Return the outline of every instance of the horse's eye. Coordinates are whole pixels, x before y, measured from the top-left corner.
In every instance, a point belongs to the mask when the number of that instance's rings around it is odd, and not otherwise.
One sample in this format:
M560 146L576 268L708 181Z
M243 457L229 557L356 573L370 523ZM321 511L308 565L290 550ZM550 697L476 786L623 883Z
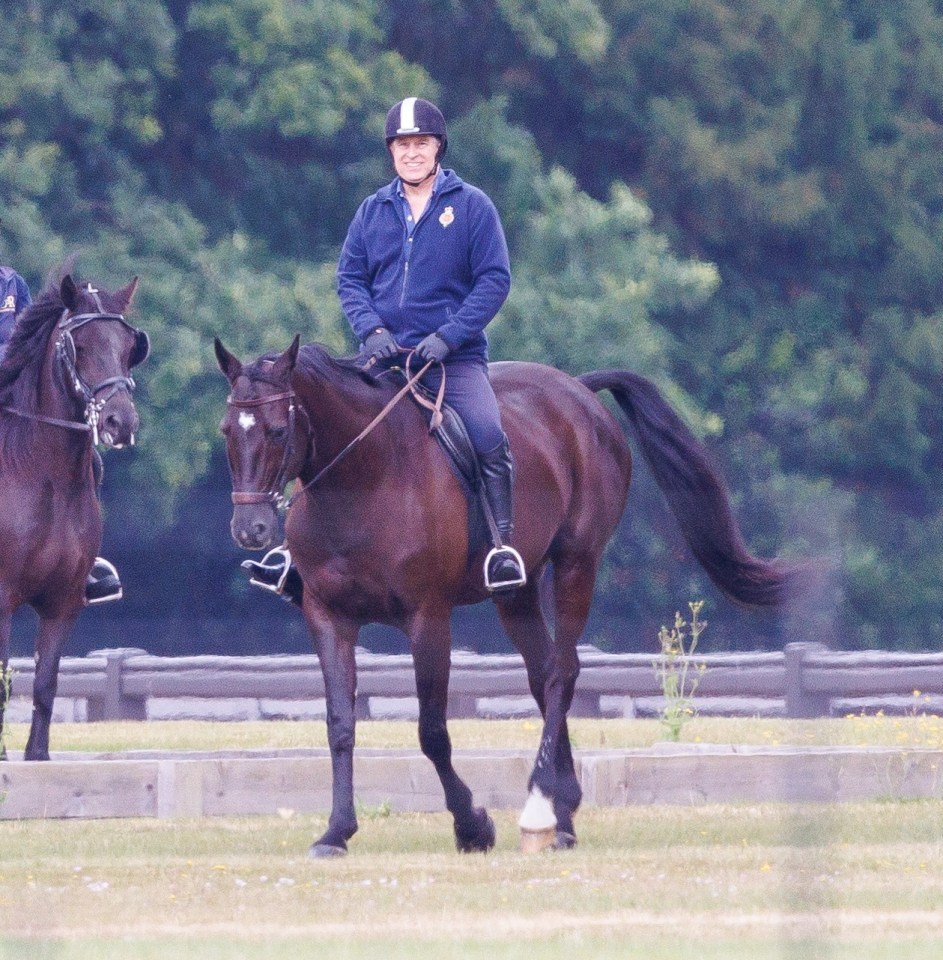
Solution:
M268 439L277 442L281 442L285 440L288 432L286 426L276 426L267 428L266 433Z

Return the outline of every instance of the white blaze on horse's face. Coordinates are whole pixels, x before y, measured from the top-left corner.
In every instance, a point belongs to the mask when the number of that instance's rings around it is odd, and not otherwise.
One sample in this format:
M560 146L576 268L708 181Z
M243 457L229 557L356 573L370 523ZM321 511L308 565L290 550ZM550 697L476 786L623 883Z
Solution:
M245 411L240 411L238 421L241 428L246 432L256 424L256 419L253 413Z

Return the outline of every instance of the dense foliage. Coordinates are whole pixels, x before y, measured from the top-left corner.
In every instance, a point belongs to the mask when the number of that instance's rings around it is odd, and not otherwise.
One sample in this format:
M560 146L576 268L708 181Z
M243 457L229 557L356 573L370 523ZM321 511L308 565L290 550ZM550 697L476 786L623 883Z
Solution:
M658 626L699 596L709 599L707 647L753 647L804 637L850 646L934 648L943 640L943 438L939 398L943 372L943 2L915 0L880 5L851 0L463 0L24 0L6 11L0 50L0 258L19 267L35 290L66 255L77 254L80 272L111 285L141 275L135 318L152 334L154 356L140 372L141 446L106 456L106 548L125 573L127 600L87 613L74 648L131 643L162 653L307 648L299 619L273 599L246 591L228 535L229 485L217 427L226 390L211 354L214 334L242 356L285 346L296 331L343 353L353 349L332 288L335 257L356 204L391 175L381 141L382 117L393 100L413 92L438 100L450 120L450 165L492 194L506 223L515 275L512 297L491 330L494 356L541 360L575 372L613 364L653 376L711 447L727 475L749 544L761 555L822 556L827 574L813 601L779 621L730 610L687 557L658 496L641 469L622 531L611 547L589 639L619 649L654 649ZM457 617L460 639L489 634L494 613L485 608Z

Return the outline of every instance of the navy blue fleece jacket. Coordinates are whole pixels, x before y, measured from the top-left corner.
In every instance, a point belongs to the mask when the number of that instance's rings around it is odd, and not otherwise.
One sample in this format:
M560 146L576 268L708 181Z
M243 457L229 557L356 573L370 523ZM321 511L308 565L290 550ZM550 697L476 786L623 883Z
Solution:
M487 341L484 330L506 300L510 287L510 269L507 245L495 204L479 189L462 181L452 170L444 170L435 190L410 239L397 179L363 201L350 226L339 260L337 275L339 299L354 333L363 341L376 327L386 327L402 347L412 347L432 331L444 337L456 358L487 357Z

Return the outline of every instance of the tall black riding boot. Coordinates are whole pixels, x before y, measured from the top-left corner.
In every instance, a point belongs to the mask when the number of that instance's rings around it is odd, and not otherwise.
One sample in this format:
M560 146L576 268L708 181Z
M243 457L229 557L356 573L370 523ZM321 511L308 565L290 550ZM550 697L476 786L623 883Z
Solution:
M85 584L85 601L87 605L93 605L121 599L123 595L123 589L116 569L113 564L101 557L96 557Z
M509 591L524 585L526 581L526 574L520 554L509 544L514 529L513 516L513 464L506 435L500 445L490 452L478 455L485 494L493 515L500 538L500 544L495 544L485 560L485 585L492 592Z

